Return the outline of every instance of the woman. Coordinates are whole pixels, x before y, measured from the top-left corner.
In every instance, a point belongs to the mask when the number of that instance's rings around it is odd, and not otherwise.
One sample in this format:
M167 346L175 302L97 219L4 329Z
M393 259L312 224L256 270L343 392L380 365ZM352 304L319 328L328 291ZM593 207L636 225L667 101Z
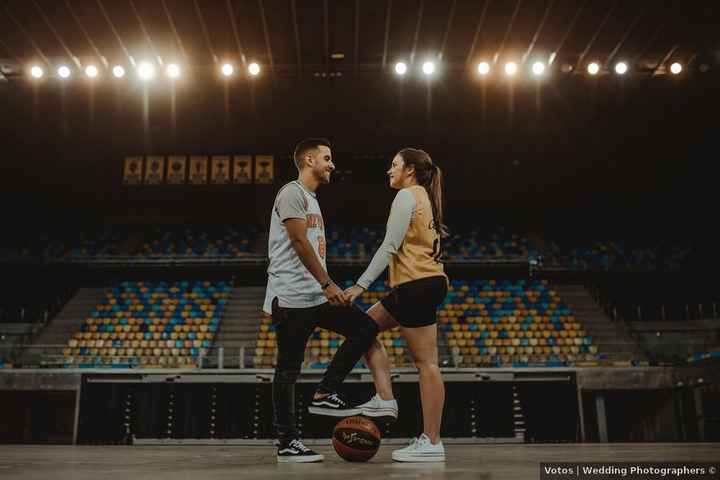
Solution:
M439 436L444 402L444 387L438 364L436 310L447 294L448 280L440 261L440 240L446 236L442 208L442 173L425 151L406 147L395 156L388 171L390 187L399 190L392 204L385 238L366 270L356 283L345 292L349 301L354 301L377 279L388 266L391 290L385 298L371 307L367 312L383 331L399 326L418 370L423 418L423 434L407 447L393 452L393 460L409 462L445 461L444 448ZM373 374L377 394L367 403L359 406L363 414L370 416L397 416L397 404L393 398L388 357L382 344L377 339L366 355L366 361Z

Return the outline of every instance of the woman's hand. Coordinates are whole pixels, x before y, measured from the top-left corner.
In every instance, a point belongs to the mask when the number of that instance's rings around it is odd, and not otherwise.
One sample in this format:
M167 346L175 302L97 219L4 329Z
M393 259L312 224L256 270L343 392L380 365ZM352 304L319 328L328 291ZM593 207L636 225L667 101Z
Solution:
M357 284L345 290L345 297L349 304L355 303L355 300L366 290Z

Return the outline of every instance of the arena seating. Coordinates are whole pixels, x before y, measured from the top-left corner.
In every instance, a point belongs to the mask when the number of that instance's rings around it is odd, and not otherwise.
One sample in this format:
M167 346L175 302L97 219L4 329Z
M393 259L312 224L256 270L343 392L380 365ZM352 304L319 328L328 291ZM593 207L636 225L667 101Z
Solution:
M574 270L676 270L686 263L692 250L689 246L671 245L659 245L650 247L641 245L630 245L625 242L615 241L594 241L581 246L572 246L551 242L544 260L545 265Z
M210 349L220 323L221 317L230 297L231 287L229 282L190 281L172 282L131 282L123 282L109 290L102 301L83 322L79 331L75 332L63 351L66 367L195 367L199 356L203 356Z
M482 260L491 260L521 258L526 258L530 255L534 255L534 251L526 237L515 233L507 233L504 228L500 228L497 232L489 234L477 229L466 231L451 232L451 236L445 241L445 259L456 261L484 259Z
M453 280L445 303L439 312L440 329L446 333L456 366L464 367L491 366L527 366L531 365L560 366L583 362L594 362L597 348L555 290L550 289L546 280L519 280L515 281L475 280L469 282Z
M37 256L49 258L83 258L101 255L112 255L117 254L119 245L126 235L120 227L109 228L79 228L64 234L58 232L39 234L31 241L24 241L14 246L22 256Z
M174 256L223 257L239 257L250 253L250 244L257 233L257 229L240 229L236 227L213 228L187 227L183 228L159 227L146 237L136 255L150 257Z
M534 249L530 246L527 238L518 234L507 233L503 227L494 232L489 234L482 230L476 229L454 232L444 243L444 259L454 261L490 260L526 258L534 253ZM385 233L385 227L364 226L347 228L339 227L331 227L327 228L328 250L328 257L337 259L368 258L373 255L383 240Z
M576 364L590 365L596 362L597 348L559 296L545 281L531 280L504 281L488 280L452 280L445 303L438 311L439 329L446 339L450 357L444 364L461 367L504 366L562 366ZM318 329L312 334L306 354L304 368L326 368L342 340L342 336ZM261 323L254 359L255 368L272 368L277 347L274 327L269 317L265 317ZM380 333L379 338L385 346L394 367L413 366L399 328ZM357 301L361 309L366 310L386 294L388 287L384 282L377 282ZM345 287L351 286L352 282L347 281Z
M338 227L333 227L327 228L326 232L328 253L328 258L360 258L365 259L372 256L381 243L384 237L385 231L385 227L371 227L365 226L348 228Z

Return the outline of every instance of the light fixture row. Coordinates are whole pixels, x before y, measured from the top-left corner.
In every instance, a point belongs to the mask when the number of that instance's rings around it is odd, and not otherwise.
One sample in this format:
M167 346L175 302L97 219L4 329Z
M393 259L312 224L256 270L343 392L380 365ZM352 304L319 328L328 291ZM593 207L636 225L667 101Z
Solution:
M150 62L142 62L137 65L136 71L138 76L141 80L149 81L156 77L156 66ZM172 80L177 79L181 76L182 70L179 64L172 63L165 66L165 74ZM71 77L73 72L69 66L65 65L61 65L56 69L57 76L63 79L67 79ZM234 75L236 71L234 66L229 63L221 64L220 72L223 76L228 77ZM44 69L37 65L32 65L29 70L31 77L38 79L42 78L46 73ZM94 65L89 65L85 67L84 72L87 77L92 79L98 77L100 73L99 69ZM126 74L126 69L120 65L116 65L111 68L112 75L116 78L123 78ZM250 75L255 76L259 75L261 71L261 66L257 63L253 62L248 65L247 70Z
M150 62L141 62L136 69L138 75L141 80L149 81L156 77L156 66ZM181 77L181 67L177 64L171 63L165 67L166 76L172 80ZM435 62L427 60L421 64L421 73L429 77L436 73L438 67ZM547 65L543 62L537 61L531 64L530 70L533 75L539 77L547 71ZM516 62L511 61L504 64L503 71L508 76L513 76L517 74L520 68ZM482 76L489 75L493 69L489 62L483 61L477 64L477 73ZM398 61L393 68L397 76L405 76L409 71L409 66L403 61ZM220 70L221 75L225 77L232 77L236 71L233 64L226 63L221 65ZM614 66L613 71L619 75L624 75L630 70L627 62L619 61ZM602 68L599 62L589 62L586 67L587 73L593 76L599 74ZM62 65L57 68L57 75L62 79L69 79L72 75L72 70L66 65ZM88 65L84 70L85 75L92 79L98 77L100 73L98 68L94 65ZM45 75L43 68L34 64L30 69L30 75L37 80ZM252 62L247 66L247 71L252 77L260 74L261 68L258 63ZM120 65L114 65L111 70L114 77L121 78L126 75L126 69ZM683 70L682 63L675 62L670 65L670 72L675 75L680 74ZM568 72L573 68L569 66Z
M531 64L530 70L533 75L538 77L543 75L547 69L547 65L541 61L537 61ZM504 73L508 76L513 76L517 74L520 68L516 62L511 61L504 64L503 69ZM422 62L421 70L424 75L429 76L433 75L436 71L437 67L435 63L431 61ZM477 64L476 70L479 75L484 76L491 74L492 67L489 62L483 61ZM403 76L407 74L409 70L408 65L403 61L399 61L395 64L394 71L399 76ZM614 72L619 75L625 75L629 70L629 65L625 62L621 61L614 64ZM590 62L586 67L587 73L591 75L596 75L601 72L602 66L597 62ZM675 62L670 65L670 72L675 75L681 73L683 69L682 63ZM568 69L563 71L572 71L572 65Z

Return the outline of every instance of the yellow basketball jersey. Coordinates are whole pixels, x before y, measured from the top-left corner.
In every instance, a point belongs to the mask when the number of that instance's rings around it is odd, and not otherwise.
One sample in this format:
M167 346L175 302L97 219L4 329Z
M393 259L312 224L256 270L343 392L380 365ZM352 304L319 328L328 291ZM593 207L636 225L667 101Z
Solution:
M392 256L389 267L389 274L390 286L393 287L411 281L434 276L445 276L443 264L439 262L440 252L440 236L434 227L434 218L429 197L424 187L418 185L407 188L415 198L416 207L403 242L396 254Z

